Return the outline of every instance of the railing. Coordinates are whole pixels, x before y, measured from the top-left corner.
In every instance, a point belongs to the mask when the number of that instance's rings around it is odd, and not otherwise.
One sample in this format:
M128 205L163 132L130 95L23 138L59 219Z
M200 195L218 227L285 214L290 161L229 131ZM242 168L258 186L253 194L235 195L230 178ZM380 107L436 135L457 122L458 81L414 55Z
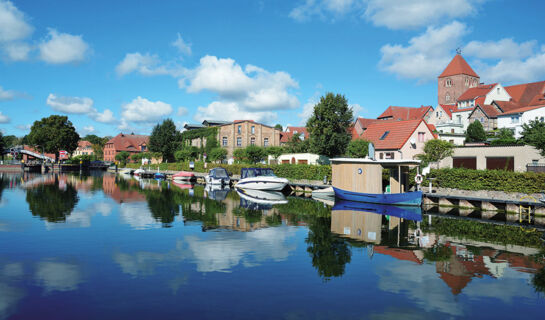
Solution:
M532 172L545 173L545 163L530 163L526 165L527 168L527 172Z

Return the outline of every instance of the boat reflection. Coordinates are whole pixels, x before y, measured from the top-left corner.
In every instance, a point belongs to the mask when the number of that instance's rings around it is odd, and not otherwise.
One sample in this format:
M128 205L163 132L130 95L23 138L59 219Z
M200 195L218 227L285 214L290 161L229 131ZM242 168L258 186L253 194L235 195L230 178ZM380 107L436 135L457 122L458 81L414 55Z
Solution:
M271 209L273 205L285 204L289 202L284 195L280 192L276 191L252 190L253 189L241 189L237 188L236 190L241 199L240 206L246 208L257 210L267 210Z
M212 200L221 201L225 200L230 191L230 190L229 186L224 186L220 184L207 184L205 187L205 196Z

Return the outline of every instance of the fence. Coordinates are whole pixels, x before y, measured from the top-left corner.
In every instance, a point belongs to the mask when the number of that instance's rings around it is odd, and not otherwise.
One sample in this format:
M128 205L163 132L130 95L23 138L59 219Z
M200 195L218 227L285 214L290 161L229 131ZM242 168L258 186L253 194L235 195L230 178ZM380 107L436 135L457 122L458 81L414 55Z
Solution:
M545 173L545 164L541 163L530 163L526 165L527 169L528 172L532 172Z

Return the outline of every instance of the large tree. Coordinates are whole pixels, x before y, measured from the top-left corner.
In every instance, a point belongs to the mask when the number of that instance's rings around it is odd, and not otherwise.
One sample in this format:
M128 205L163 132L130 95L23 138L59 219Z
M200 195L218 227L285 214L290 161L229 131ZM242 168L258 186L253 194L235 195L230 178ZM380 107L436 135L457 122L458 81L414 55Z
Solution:
M149 145L150 151L155 152L159 152L163 155L163 160L168 160L173 161L175 152L179 147L181 143L181 133L177 130L175 125L172 119L165 119L161 124L157 124L153 129L152 133L149 140Z
M351 138L347 130L351 124L353 116L353 110L349 107L345 97L339 94L327 93L325 97L321 97L319 103L315 105L313 113L307 122L307 129L310 134L310 148L311 152L330 157L338 155L344 154Z
M368 155L368 151L369 141L361 139L356 139L358 140L352 140L348 145L346 155L352 158L363 158L367 156Z
M30 132L26 139L30 145L36 147L38 151L55 154L55 160L57 161L60 149L72 153L77 148L79 139L80 139L79 135L67 116L52 115L39 121L35 121L31 128Z
M466 137L465 142L481 142L486 141L486 133L480 121L475 121L471 123L467 127L466 131L465 136Z
M541 155L545 156L545 123L537 120L533 120L528 124L523 124L523 128L521 140L523 143L531 145L535 147L541 152Z

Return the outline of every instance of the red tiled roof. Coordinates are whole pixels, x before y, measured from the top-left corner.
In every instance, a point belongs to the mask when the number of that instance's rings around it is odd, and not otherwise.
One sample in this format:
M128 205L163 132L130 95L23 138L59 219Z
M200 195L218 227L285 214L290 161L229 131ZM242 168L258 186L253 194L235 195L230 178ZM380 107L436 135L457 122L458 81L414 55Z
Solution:
M149 140L149 136L142 135L126 134L121 133L116 136L108 141L107 144L113 143L115 151L140 151L139 146L143 144L148 144Z
M450 274L446 272L437 272L440 274L440 278L451 288L451 292L455 295L461 293L462 289L466 287L467 285L471 280L471 276L461 275L456 275Z
M285 132L281 132L280 143L286 143L292 138L295 133L295 132L304 134L304 139L308 139L309 138L309 134L306 127L297 127L287 126Z
M446 105L440 104L441 107L450 118L452 118L452 112L454 112L458 110L457 105Z
M508 115L522 113L528 111L545 107L545 103L544 105L536 106L531 106L515 109L513 109L507 112L502 113L501 115Z
M462 112L468 111L472 111L476 108L474 107L470 108L465 108L457 109L451 112L453 113Z
M488 105L482 104L484 105L479 104L476 108L480 108L485 114L489 118L496 118L498 114L501 114L501 111L497 109L498 108L492 105Z
M353 140L358 139L360 137L356 129L355 130L355 126L351 126L349 129L349 133L350 133L352 138L350 139Z
M528 83L516 85L505 87L506 90L515 102L519 103L521 107L529 106L534 105L540 105L545 103L545 81L539 81L541 82Z
M436 125L426 123L430 131L435 138L436 140L439 136L434 132L437 132L437 130L435 126Z
M356 121L360 123L360 126L364 129L365 129L372 123L378 120L376 119L371 119L358 117L356 120Z
M78 141L78 148L92 147L90 146L92 146L91 142L83 140L79 140L81 141Z
M422 121L422 118L417 120L395 121L377 121L368 126L367 130L362 134L361 138L373 142L377 150L385 150L400 149L406 142ZM380 139L386 131L389 131L388 135L382 140Z
M497 105L503 112L507 112L516 109L521 108L521 105L513 101L494 101L493 103Z
M250 122L254 122L254 120L234 120L233 123L246 122L246 121Z
M463 74L469 75L475 77L479 77L475 72L469 65L461 55L457 54L451 61L444 70L438 78L440 78L454 75Z
M377 118L382 120L385 118L390 118L394 120L410 120L423 119L431 107L432 111L434 109L430 106L422 106L417 108L413 107L390 106Z
M459 101L472 100L478 97L482 97L489 93L497 84L498 83L496 83L492 84L480 85L479 86L467 89L457 100Z

